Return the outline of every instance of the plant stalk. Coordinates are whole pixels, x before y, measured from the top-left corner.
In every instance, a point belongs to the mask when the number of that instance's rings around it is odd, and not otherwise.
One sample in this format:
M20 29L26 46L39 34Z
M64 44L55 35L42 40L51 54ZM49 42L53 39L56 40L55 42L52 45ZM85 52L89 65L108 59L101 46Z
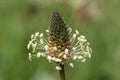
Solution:
M60 75L60 80L66 80L65 75L64 63L63 65L61 64L60 63L61 70L59 71Z

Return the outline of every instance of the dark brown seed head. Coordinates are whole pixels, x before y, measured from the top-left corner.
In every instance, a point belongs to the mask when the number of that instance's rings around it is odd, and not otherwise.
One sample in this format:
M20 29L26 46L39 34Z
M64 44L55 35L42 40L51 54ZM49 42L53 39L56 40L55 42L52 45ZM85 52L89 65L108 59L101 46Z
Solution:
M56 53L56 56L62 52L65 52L63 51L67 48L68 50L70 47L70 37L68 28L62 18L59 14L60 13L54 12L52 16L52 17L49 29L49 49L52 49L50 48L56 46L58 50L56 50L58 51L54 53L54 56ZM50 54L52 53L53 55L52 51Z

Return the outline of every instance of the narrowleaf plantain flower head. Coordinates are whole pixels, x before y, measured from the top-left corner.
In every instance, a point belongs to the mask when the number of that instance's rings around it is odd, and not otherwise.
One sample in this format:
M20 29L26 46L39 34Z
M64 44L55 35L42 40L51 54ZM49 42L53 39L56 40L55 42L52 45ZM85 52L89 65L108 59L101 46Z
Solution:
M49 30L46 30L46 33L49 35L47 36L49 37L45 38L43 33L36 32L36 33L31 35L31 39L28 44L27 47L28 49L32 50L29 54L29 59L31 62L32 58L46 57L50 63L53 62L60 64L70 63L68 64L72 67L74 67L73 62L72 64L72 60L77 60L83 62L85 62L86 58L91 58L91 55L92 51L90 47L89 46L90 43L87 40L84 35L80 35L79 32L80 31L75 30L74 34L73 32L72 34L72 29L67 26L64 22L62 18L59 14L60 13L54 12L52 16L50 25ZM61 69L60 66L56 66L56 69L59 70Z

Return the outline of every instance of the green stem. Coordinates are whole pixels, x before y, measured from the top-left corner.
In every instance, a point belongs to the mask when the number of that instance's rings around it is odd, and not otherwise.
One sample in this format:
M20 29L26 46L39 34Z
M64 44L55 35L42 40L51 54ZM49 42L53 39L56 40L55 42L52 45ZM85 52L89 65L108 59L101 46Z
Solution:
M64 65L60 64L61 70L59 71L60 75L60 80L66 80L65 77L65 72Z

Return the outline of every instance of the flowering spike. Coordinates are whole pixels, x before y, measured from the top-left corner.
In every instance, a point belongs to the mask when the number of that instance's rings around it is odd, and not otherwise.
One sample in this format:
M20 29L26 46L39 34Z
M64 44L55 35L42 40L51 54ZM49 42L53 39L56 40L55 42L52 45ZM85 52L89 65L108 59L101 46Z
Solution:
M43 35L45 34L41 33L37 32L37 33L31 35L31 39L28 44L27 47L27 49L32 49L32 53L29 53L29 59L31 62L32 58L38 57L36 58L42 57L46 57L50 63L53 62L55 62L59 64L63 64L62 65L68 62L71 67L74 67L73 63L71 63L71 59L74 60L78 60L82 62L85 62L86 60L86 58L91 58L92 49L89 47L89 43L84 35L80 35L79 31L77 30L74 31L76 32L72 34L72 29L67 26L60 15L58 14L60 13L54 12L52 16L50 26L49 25L49 30L46 30L47 35L48 33L48 37L46 40ZM58 70L61 70L61 67L60 66L56 66L57 71ZM33 53L35 54L32 54Z

